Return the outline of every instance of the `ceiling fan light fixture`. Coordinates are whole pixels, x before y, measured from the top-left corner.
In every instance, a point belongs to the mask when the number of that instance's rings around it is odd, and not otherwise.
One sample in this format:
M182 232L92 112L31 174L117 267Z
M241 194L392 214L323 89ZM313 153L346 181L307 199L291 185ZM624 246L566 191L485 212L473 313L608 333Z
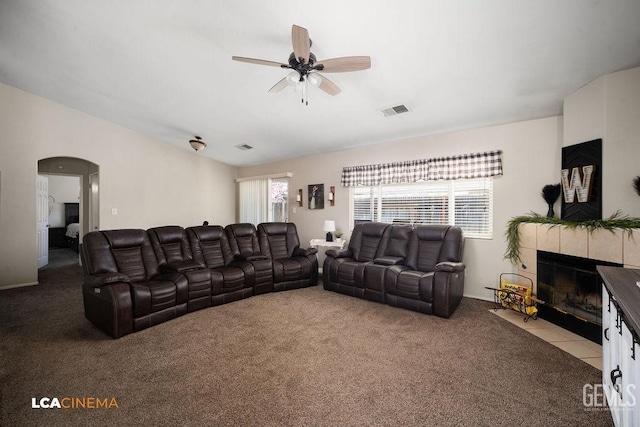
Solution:
M259 59L235 56L231 60L294 70L269 89L269 93L278 93L290 85L297 91L302 92L301 102L308 106L307 89L309 84L332 96L336 95L341 92L340 88L328 78L315 73L319 72L328 73L339 73L365 70L371 67L371 61L369 56L351 56L326 59L318 62L316 57L310 50L312 43L307 29L293 24L291 36L293 51L289 56L288 64Z
M319 87L322 82L322 78L319 74L315 73L309 73L307 76L307 80L311 85L315 87Z
M194 136L195 139L193 139L189 140L189 143L194 150L197 151L203 150L207 145L206 143L202 141L202 138L198 136Z
M292 71L294 72L289 73L286 77L287 84L291 86L295 86L299 83L300 79L300 74L296 71Z

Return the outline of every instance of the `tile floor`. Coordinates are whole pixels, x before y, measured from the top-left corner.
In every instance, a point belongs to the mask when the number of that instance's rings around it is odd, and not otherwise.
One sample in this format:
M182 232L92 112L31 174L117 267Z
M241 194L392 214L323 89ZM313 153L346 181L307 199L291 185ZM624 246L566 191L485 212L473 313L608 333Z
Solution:
M491 312L519 327L546 341L568 353L578 358L602 371L602 346L564 329L543 319L529 320L525 322L522 314L512 310L506 310L500 309L496 311L490 309Z

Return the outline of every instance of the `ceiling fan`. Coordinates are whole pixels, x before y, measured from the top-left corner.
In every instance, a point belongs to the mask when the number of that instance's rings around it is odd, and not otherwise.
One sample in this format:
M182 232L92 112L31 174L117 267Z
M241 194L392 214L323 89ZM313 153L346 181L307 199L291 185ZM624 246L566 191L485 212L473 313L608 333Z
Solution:
M312 42L306 29L296 25L292 25L292 39L293 51L290 55L287 64L278 62L237 56L232 56L232 60L243 62L292 69L293 71L274 85L268 92L276 93L289 86L301 86L302 92L302 102L308 105L307 94L307 84L310 84L333 96L341 92L339 86L318 72L331 73L357 71L371 68L370 56L350 56L317 61L316 56L310 52Z

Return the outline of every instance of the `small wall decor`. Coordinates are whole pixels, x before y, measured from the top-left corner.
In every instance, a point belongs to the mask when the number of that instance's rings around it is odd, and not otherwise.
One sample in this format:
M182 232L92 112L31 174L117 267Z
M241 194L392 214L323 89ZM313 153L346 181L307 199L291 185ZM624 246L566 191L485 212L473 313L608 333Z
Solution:
M561 219L573 221L584 221L598 219L602 219L602 139L594 140L562 148L562 161L561 180L563 197Z
M299 206L302 207L303 205L303 190L299 188L298 193L296 196L296 200Z
M330 190L328 194L328 199L330 203L330 206L334 206L335 202L335 186L330 186Z
M313 184L308 186L308 209L324 209L324 184Z
M633 186L637 194L640 195L640 176L636 176L633 180Z
M547 217L553 218L555 214L553 207L559 196L562 190L562 186L559 183L554 185L545 185L542 189L542 196L545 201L548 205Z

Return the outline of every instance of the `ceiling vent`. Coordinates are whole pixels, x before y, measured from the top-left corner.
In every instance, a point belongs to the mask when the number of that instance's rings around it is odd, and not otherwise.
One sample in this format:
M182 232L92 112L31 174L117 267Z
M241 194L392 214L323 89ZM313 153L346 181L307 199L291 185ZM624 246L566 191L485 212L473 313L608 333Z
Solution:
M400 114L404 113L409 112L409 110L405 105L401 104L396 106L380 110L382 114L386 117L394 116Z
M252 149L253 147L247 144L239 144L241 145L236 145L235 147L243 151Z

